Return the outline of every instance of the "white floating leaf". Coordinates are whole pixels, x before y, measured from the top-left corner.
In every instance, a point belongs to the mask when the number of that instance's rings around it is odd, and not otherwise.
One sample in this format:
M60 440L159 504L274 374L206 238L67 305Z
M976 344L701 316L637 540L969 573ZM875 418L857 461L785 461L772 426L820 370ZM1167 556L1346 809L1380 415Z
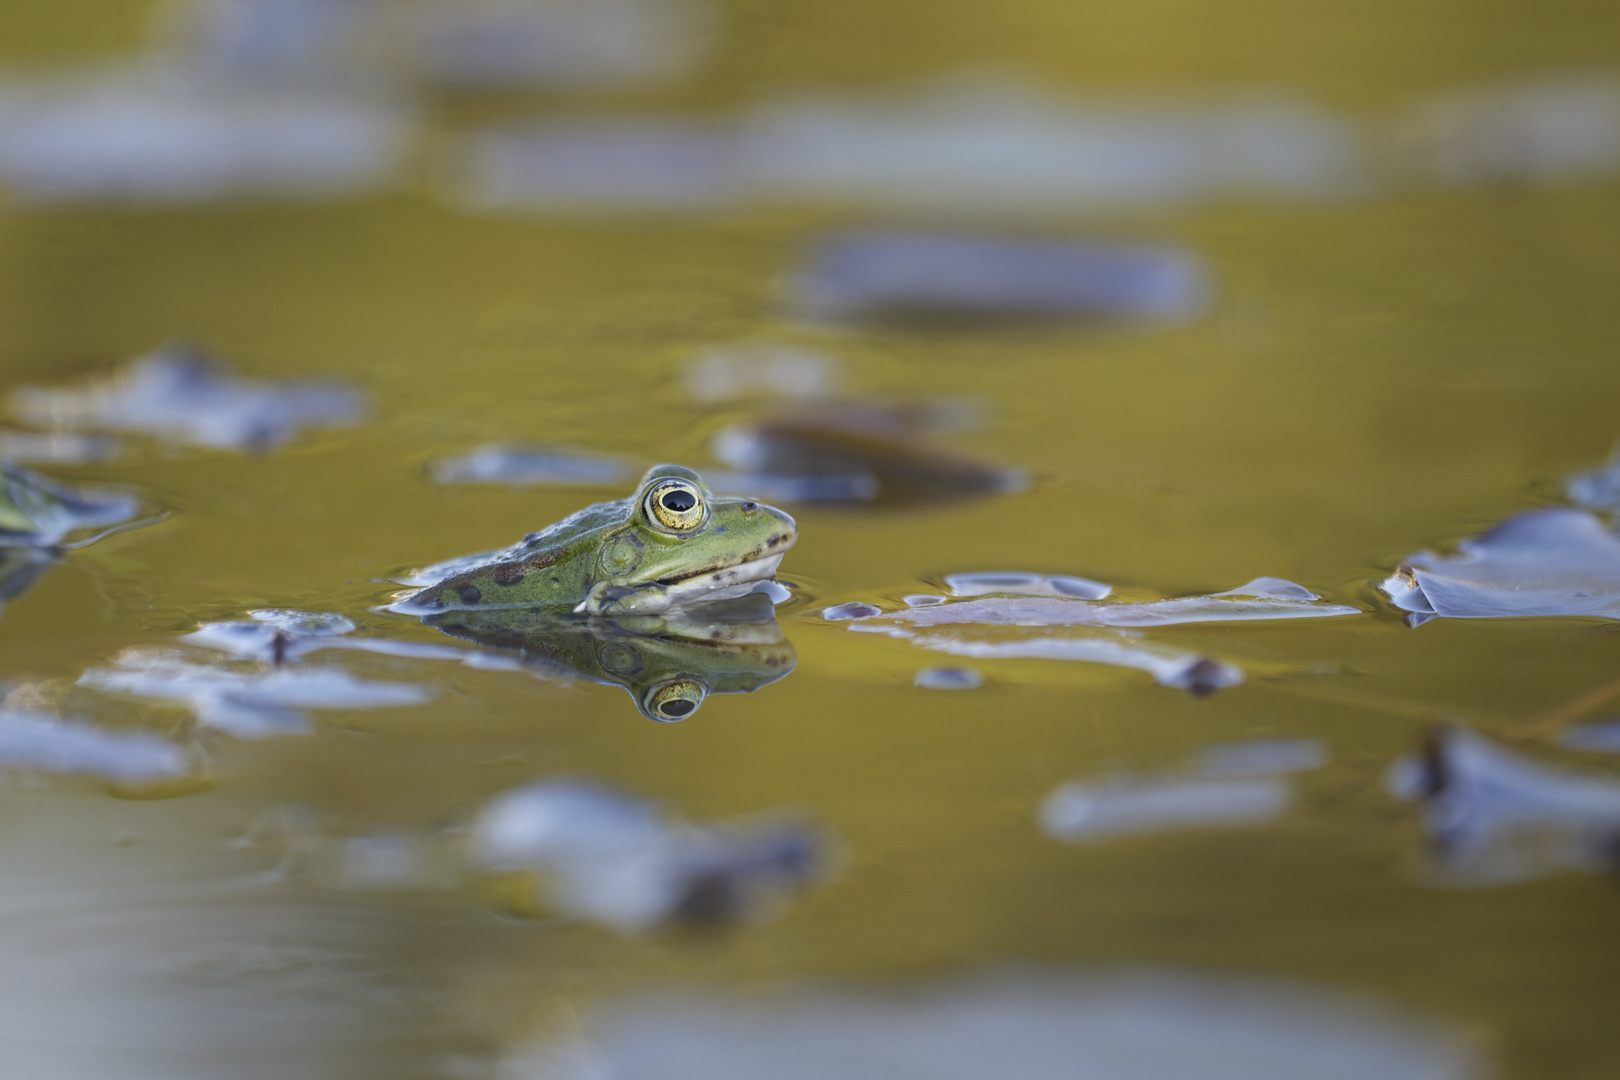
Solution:
M46 715L0 707L0 768L21 768L57 774L94 776L118 783L136 784L153 783L180 778L191 772L191 759L182 747L166 739L145 732L112 730L81 722L56 719Z
M1094 600L1106 598L1111 591L1111 586L1088 579L1070 576L1051 576L1040 574L1017 572L978 572L947 575L944 580L955 597L962 598L993 594L1012 595L1049 596Z
M429 466L429 473L436 482L444 484L467 483L490 483L514 485L568 485L591 486L616 485L628 480L630 473L626 464L618 459L561 448L515 444L486 444L465 455L435 460Z
M1132 668L1149 672L1161 685L1187 690L1200 695L1240 684L1245 680L1241 669L1192 652L1147 643L1131 637L1093 636L1034 636L986 640L939 634L922 634L900 627L860 621L851 629L888 634L908 640L919 647L973 659L1010 659L1027 658L1079 661Z
M1453 727L1435 731L1422 753L1399 759L1386 774L1389 791L1398 797L1423 803L1425 826L1433 842L1435 858L1445 876L1457 882L1490 884L1536 877L1562 869L1612 867L1616 862L1620 831L1620 780L1541 763L1507 750L1476 734Z
M1040 826L1052 838L1070 841L1091 841L1125 834L1154 832L1193 827L1230 826L1268 821L1282 815L1292 803L1292 789L1287 782L1275 779L1211 779L1196 777L1121 779L1064 784L1047 796L1040 809Z
M1455 557L1423 552L1411 556L1381 587L1397 607L1410 612L1458 618L1577 615L1620 619L1620 538L1592 514L1574 509L1556 508L1516 515L1476 538L1460 541Z
M290 442L302 429L345 426L359 421L365 404L357 389L336 381L313 380L273 382L233 377L218 361L183 347L169 345L131 363L121 374L79 390L23 386L12 394L12 407L21 417L43 426L141 431L191 445L236 450L262 450Z
M112 668L87 670L79 679L81 685L186 704L203 724L246 738L302 733L310 728L305 709L354 709L416 705L431 699L432 689L417 684L361 680L338 668L294 666L266 670L195 662L165 650L134 649L123 654Z
M473 857L490 871L533 870L545 876L551 902L564 913L628 931L643 931L672 920L728 920L750 916L769 898L813 876L819 860L817 835L803 826L777 822L725 828L700 828L669 820L653 805L599 785L574 781L541 781L500 795L490 802L472 828Z
M1137 628L1203 622L1319 618L1360 614L1359 609L1346 605L1326 603L1299 585L1273 578L1261 578L1239 588L1205 596L1135 603L1113 603L1057 597L1083 579L1041 577L1035 574L961 575L970 599L892 612L883 618L922 627L962 624L1034 626L1083 626ZM991 592L1044 594L1004 596L982 595ZM946 579L956 589L956 577Z
M585 1015L582 1030L511 1053L500 1067L502 1080L892 1080L1334 1080L1468 1080L1493 1075L1480 1050L1459 1032L1310 987L1239 978L1155 971L1100 974L1010 972L921 986L880 986L872 978L853 985L785 986L729 996L695 988L636 996Z

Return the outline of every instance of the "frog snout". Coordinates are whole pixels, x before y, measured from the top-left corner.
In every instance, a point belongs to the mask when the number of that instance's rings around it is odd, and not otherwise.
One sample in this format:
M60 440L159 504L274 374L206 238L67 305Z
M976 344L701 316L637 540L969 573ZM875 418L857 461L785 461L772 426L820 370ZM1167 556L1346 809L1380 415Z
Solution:
M773 507L761 504L754 504L752 513L764 514L775 526L772 546L789 547L796 539L797 529L795 520L788 514Z

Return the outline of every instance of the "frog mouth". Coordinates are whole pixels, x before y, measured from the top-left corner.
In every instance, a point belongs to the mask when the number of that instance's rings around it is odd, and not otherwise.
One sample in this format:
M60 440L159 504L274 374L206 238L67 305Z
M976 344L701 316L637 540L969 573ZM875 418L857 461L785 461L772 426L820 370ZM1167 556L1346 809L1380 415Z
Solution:
M657 583L665 587L672 607L692 598L719 599L748 592L755 583L773 577L785 553L796 540L796 533L786 532L773 537L753 550L733 560L658 579Z

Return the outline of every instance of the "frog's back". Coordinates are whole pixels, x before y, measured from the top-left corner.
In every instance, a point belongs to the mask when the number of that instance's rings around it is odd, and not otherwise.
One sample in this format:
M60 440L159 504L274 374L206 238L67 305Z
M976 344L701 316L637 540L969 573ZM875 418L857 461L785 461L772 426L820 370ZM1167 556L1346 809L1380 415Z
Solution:
M624 523L634 500L628 499L594 504L526 537L508 548L456 558L421 569L404 583L424 586L402 604L406 608L440 609L450 600L476 605L490 593L502 592L501 600L508 603L537 604L572 603L588 566L595 558L577 559L582 554L594 555L603 533Z
M539 531L528 534L516 545L496 554L488 562L520 560L552 555L565 556L580 543L594 540L605 530L624 523L630 514L634 499L621 499L588 506Z

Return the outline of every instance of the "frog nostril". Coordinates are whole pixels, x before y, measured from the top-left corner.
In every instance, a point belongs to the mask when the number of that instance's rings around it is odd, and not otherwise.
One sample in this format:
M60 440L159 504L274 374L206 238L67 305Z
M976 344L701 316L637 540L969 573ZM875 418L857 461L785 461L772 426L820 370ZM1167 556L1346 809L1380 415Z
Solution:
M741 509L745 511L752 511L757 509L757 503L751 501L747 501L742 504Z

